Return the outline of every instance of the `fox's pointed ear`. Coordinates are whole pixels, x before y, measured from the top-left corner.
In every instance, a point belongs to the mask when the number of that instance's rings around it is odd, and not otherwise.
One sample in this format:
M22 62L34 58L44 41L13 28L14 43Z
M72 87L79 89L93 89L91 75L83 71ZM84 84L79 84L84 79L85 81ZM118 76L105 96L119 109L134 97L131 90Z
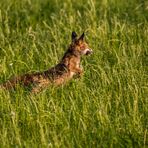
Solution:
M73 31L72 34L72 41L75 41L77 37L77 35L75 31Z
M84 41L82 40L84 40L84 36L85 36L84 32L83 32L79 39L80 40Z

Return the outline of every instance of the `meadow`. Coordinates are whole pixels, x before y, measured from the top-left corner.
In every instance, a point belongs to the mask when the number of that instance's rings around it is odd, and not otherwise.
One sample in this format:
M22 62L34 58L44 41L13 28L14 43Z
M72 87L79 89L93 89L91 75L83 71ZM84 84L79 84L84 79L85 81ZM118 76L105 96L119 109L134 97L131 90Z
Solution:
M148 147L148 36L148 0L56 0L0 0L0 84L14 76L23 74L29 72L43 71L56 64L67 49L71 41L71 32L75 31L80 34L85 31L87 41L93 50L92 56L82 58L82 63L85 73L81 79L74 79L65 85L60 87L50 87L36 95L30 93L20 86L14 91L0 90L0 148L19 147L61 147L96 148L133 147L144 148Z

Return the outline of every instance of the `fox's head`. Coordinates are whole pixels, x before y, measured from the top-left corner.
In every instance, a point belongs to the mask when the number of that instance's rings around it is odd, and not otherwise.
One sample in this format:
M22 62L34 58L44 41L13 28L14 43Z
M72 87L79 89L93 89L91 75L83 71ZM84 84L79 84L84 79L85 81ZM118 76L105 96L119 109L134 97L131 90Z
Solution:
M77 36L76 32L72 32L72 36L71 34L72 38L72 42L69 49L70 51L77 55L88 55L92 53L92 49L90 48L89 47L87 43L85 42L84 37L84 35L85 37L84 32L78 39Z

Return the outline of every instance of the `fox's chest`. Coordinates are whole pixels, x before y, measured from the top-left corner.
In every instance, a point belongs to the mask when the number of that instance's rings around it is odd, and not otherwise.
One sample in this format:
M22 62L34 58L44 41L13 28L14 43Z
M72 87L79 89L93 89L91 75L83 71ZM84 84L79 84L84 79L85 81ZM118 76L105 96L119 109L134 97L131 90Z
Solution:
M71 71L69 75L70 78L72 78L75 74L76 73Z
M72 59L67 65L66 63L67 67L67 70L63 70L63 72L59 74L58 73L56 77L55 75L53 82L58 85L62 84L71 79L77 74L78 74L81 68L79 67L81 67L80 64L80 60L75 61L77 60L72 61Z
M70 76L69 74L70 78L71 78L78 73L80 73L78 72L82 69L82 65L81 67L79 60L77 63L76 61L75 67L74 65L73 69L70 70Z

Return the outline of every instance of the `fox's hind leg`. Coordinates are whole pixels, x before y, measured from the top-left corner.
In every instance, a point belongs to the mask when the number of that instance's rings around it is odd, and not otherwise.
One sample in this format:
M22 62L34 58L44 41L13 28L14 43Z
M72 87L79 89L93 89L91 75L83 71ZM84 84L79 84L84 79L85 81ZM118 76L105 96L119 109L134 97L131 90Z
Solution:
M31 92L34 93L38 93L45 88L49 87L48 86L51 82L47 79L43 79L41 80L35 84L32 88Z

